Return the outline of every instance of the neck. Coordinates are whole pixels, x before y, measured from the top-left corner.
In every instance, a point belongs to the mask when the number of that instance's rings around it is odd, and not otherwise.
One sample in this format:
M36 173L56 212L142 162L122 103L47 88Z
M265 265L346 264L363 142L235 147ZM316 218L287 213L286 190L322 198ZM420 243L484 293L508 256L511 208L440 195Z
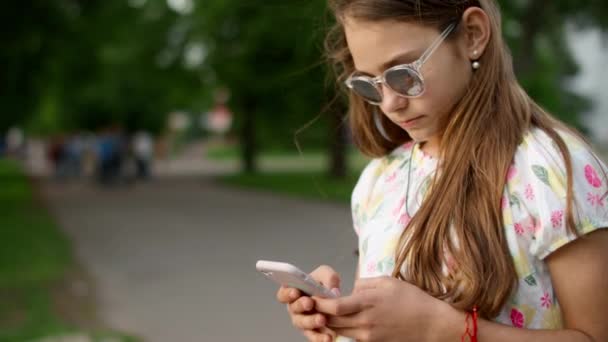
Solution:
M420 143L420 147L422 151L426 154L436 158L439 156L439 152L440 142L438 138L431 138L427 140Z

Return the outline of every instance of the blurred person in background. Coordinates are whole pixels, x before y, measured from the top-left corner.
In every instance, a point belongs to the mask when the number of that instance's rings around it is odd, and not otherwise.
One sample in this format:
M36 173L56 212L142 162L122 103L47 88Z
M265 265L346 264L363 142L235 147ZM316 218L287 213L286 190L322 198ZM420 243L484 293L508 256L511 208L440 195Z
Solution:
M136 164L136 178L138 179L145 180L149 178L150 174L150 170L154 155L154 144L152 136L148 132L144 131L139 131L133 136L132 143L133 156Z
M327 54L337 72L337 79L349 89L350 120L354 140L361 151L374 158L363 171L352 195L354 228L359 238L358 276L352 294L335 299L310 298L294 288L283 287L276 293L280 302L287 304L292 323L312 342L349 338L362 341L608 341L608 236L608 185L605 166L597 157L587 142L575 131L553 117L528 96L515 77L511 57L502 36L501 17L496 0L328 0L338 22L326 40ZM340 277L330 266L321 266L311 273L316 280L339 293Z
M84 136L80 133L76 133L78 134L74 134L67 140L65 148L66 157L66 172L69 177L76 178L80 177L82 173L82 169L83 157L85 150L85 145Z
M100 183L104 185L109 185L118 183L122 181L123 173L123 162L125 161L127 148L120 129L115 127L111 127L103 131L98 137L97 145L98 177Z
M8 130L6 138L6 147L8 155L16 158L20 159L25 157L26 146L26 142L24 133L22 129L18 127L13 127Z
M58 135L51 137L49 142L47 146L47 158L50 163L52 167L54 177L58 180L64 179L66 175L66 166L67 154L66 150L65 137L62 135Z

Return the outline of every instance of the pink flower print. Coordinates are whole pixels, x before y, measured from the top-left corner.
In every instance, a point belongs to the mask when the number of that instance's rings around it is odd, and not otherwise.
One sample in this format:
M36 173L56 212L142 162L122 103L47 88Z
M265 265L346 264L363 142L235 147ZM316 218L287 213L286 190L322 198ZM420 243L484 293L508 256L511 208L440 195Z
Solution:
M584 171L587 182L591 185L596 188L598 188L602 185L602 181L601 180L598 176L596 170L589 164L585 166Z
M510 315L511 321L514 327L521 328L523 328L524 324L524 317L523 313L514 308L513 308Z
M514 227L517 234L520 235L520 236L524 234L524 229L521 223L515 223Z
M522 224L526 230L533 234L540 230L540 224L539 220L537 220L532 216L530 216L523 221L522 220Z
M392 214L393 217L397 217L399 213L404 206L405 202L405 198L402 198L397 206L393 209Z
M525 189L525 197L529 200L534 200L535 197L533 189L531 184L527 184L526 188Z
M375 262L372 260L367 263L367 271L368 275L373 274L376 272L376 262Z
M555 210L557 211L553 211L551 215L551 220L553 228L557 228L561 227L562 224L564 211L562 210Z
M514 177L517 172L517 169L513 166L511 166L508 171L507 176L507 181L509 181Z
M398 222L400 225L405 226L409 223L411 219L409 215L407 213L403 213L400 218Z
M509 204L509 200L508 200L507 196L503 196L501 199L501 209L505 209L508 205Z
M549 295L549 293L545 292L543 296L541 298L541 306L548 309L551 305L551 299Z
M397 173L396 171L394 172L388 176L386 178L386 182L389 183L393 182L396 179Z
M599 195L589 192L587 195L587 199L589 203L593 206L599 205L599 206L603 207L604 205L603 198Z

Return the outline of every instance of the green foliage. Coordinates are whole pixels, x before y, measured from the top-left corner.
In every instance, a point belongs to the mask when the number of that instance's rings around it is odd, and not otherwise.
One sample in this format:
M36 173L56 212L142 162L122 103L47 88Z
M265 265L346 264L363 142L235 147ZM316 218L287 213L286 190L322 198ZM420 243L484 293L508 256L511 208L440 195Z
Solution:
M322 59L321 42L328 25L325 0L211 0L195 3L194 13L179 14L169 8L164 0L149 0L136 7L129 5L130 1L76 0L27 0L4 4L0 17L5 26L1 33L3 45L0 57L4 72L0 76L0 102L4 108L0 120L0 133L14 123L28 123L32 130L42 133L51 133L63 130L94 129L117 123L128 129L145 128L158 133L164 128L168 111L179 110L201 113L211 107L213 91L219 87L228 87L232 95L229 105L236 115L235 132L239 131L248 115L255 116L255 128L260 144L265 148L293 147L294 132L324 111L323 107L333 96L333 90L325 88L326 71ZM566 43L565 28L567 23L583 27L608 27L608 2L601 0L574 1L566 0L548 2L499 0L503 10L504 32L513 53L517 72L526 90L545 107L569 123L578 125L578 115L590 107L588 101L568 88L568 82L579 70ZM322 119L308 129L299 137L303 145L317 148L327 145L329 120ZM189 49L194 43L203 49L202 63L190 66L184 62Z
M232 94L231 105L237 116L237 130L244 115L255 115L257 131L264 147L292 147L295 132L309 121L321 113L323 104L327 99L324 82L325 76L320 47L323 36L324 22L324 1L263 1L216 0L207 2L196 14L198 18L194 31L203 38L209 48L207 69L215 75L215 83L229 88ZM305 145L324 146L327 139L327 123L322 121L300 137Z
M504 34L513 53L516 71L519 79L529 95L552 113L564 121L581 129L583 128L579 120L581 114L589 110L592 105L585 96L574 91L568 86L568 82L577 75L579 68L568 45L565 27L570 24L580 27L596 26L604 29L608 28L608 3L600 0L577 1L567 0L546 2L534 1L500 1L502 9Z

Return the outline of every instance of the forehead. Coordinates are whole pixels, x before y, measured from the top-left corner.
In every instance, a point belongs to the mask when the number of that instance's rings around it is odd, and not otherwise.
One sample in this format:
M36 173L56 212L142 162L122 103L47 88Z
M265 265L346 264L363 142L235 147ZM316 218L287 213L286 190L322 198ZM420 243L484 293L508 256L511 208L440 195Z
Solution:
M410 60L405 62L409 62L419 57L438 35L434 28L410 22L387 21L373 22L350 18L344 18L344 29L348 46L354 61L355 67L359 71L371 74L378 74L382 72L384 64L402 55Z

